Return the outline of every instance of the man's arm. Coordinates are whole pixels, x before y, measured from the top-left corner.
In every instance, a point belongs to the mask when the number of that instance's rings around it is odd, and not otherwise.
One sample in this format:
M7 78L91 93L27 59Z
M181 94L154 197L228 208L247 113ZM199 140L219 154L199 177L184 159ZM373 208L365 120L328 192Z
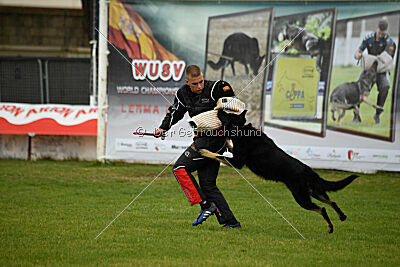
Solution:
M393 59L396 49L396 45L392 38L390 37L388 37L386 44L385 50Z
M178 95L179 90L176 95L174 100L174 104L168 108L168 112L165 116L159 128L155 131L154 135L158 138L159 136L163 141L165 138L164 133L167 131L175 124L183 118L187 110L185 105L180 99Z
M357 60L361 59L363 51L359 48L358 48L355 53L354 56L355 59Z
M372 33L371 33L367 35L363 40L361 44L357 50L355 51L354 58L357 60L361 59L363 51L364 51L367 46L367 43L370 38L374 38L374 34Z

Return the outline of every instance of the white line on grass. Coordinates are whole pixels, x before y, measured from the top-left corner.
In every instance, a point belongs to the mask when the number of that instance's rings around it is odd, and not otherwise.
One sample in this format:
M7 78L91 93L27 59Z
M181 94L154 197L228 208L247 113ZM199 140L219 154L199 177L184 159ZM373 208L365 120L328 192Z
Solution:
M170 165L171 163L175 161L178 157L176 157L170 162L168 164L145 188L125 207L108 225L95 237L95 241L113 222L132 204L149 186L166 170Z
M227 161L232 168L250 185L267 203L285 220L303 239L307 239L289 222L270 202L269 202L252 184L235 168L232 165L229 161Z

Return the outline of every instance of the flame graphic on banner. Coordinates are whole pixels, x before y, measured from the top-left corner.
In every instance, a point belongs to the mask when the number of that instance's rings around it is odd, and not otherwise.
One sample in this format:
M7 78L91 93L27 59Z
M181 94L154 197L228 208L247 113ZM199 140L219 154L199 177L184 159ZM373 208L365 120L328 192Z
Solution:
M126 50L131 59L159 60L162 61L166 60L175 61L179 60L176 56L164 48L154 37L150 28L143 18L135 12L133 10L128 4L124 4L117 0L111 0L109 8L109 41L118 48Z

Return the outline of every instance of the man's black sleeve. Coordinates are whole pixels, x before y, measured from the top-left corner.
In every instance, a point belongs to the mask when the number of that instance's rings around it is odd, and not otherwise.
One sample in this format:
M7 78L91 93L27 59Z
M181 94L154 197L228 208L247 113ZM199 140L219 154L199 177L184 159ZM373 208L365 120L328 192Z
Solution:
M183 118L187 110L185 104L181 102L181 98L178 97L179 90L176 95L174 100L174 104L168 108L168 112L165 116L161 124L160 128L166 131L167 131L175 124Z
M216 102L219 98L224 97L234 97L235 95L231 86L228 82L224 81L217 81L212 90L211 95L212 97Z
M392 38L388 38L385 49L385 50L393 59L396 49L396 45Z

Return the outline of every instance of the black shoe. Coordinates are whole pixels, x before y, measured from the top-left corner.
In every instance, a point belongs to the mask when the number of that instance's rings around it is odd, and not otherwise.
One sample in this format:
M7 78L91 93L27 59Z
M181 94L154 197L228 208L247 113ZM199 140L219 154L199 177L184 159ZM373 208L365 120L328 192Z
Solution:
M378 114L375 114L373 118L374 118L376 124L380 124L380 118Z
M225 229L238 228L238 229L243 227L241 226L240 222L235 223L237 224L227 224L222 227Z
M207 218L211 216L216 213L217 209L217 207L212 203L211 202L211 206L208 208L200 211L197 218L196 219L192 224L192 226L196 226L203 223L203 222L207 220Z

